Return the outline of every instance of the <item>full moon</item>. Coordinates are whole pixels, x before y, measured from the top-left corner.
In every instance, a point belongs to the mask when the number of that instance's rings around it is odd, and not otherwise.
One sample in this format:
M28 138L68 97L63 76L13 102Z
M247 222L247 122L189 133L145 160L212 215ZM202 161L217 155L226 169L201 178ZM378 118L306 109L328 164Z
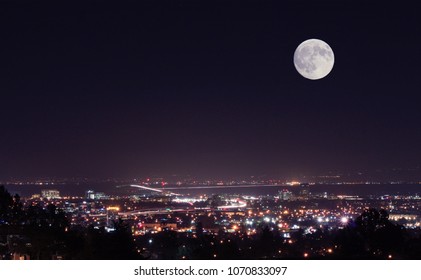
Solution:
M294 54L294 64L297 71L304 77L311 80L317 80L323 78L328 75L331 71L333 67L334 63L334 54L332 50L329 45L325 42L321 40L317 39L310 39L301 43L297 48Z

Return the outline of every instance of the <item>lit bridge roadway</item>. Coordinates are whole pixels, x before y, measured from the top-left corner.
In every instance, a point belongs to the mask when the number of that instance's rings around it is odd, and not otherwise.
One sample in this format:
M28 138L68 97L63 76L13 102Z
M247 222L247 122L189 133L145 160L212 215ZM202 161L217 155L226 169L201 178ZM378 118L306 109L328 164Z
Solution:
M163 214L168 214L178 212L190 212L206 210L210 210L210 208L202 208L198 209L150 209L146 210L146 209L141 210L137 210L125 212L119 212L118 215L121 216L143 215Z
M162 214L166 214L180 212L190 213L193 212L210 211L214 210L221 211L230 209L234 209L243 208L247 206L246 201L236 200L234 205L219 206L215 208L206 207L202 208L198 208L178 209L164 209L160 208L156 209L149 209L137 210L125 212L119 212L118 215L121 216L128 216L145 215Z
M178 212L188 212L201 211L216 210L210 208L176 209L164 209L158 208L160 209L149 209L137 210L126 212L120 212L117 214L123 216L138 215L164 214ZM247 206L247 204L245 201L238 199L232 199L230 202L235 204L230 205L220 206L215 207L217 210L234 209L243 208ZM174 195L180 195L175 193L169 192L165 190L144 186L130 184L132 185L127 185L117 186L117 188L130 187L153 191L165 194Z
M125 185L115 187L118 188L130 187L137 188L141 189L146 190L157 192L165 194L174 195L180 195L175 193L174 193L161 189L154 188L145 186L138 185L134 185L133 184L129 185Z

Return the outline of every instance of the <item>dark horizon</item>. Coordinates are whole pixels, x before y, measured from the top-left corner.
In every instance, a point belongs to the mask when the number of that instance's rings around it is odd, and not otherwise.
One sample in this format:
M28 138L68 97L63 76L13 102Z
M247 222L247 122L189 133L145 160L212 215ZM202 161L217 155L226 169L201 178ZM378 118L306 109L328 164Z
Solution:
M285 175L259 173L240 175L233 174L224 176L218 175L204 176L192 174L175 174L153 173L134 176L35 176L31 177L27 176L18 176L6 178L0 178L0 184L34 184L43 182L46 183L75 183L128 182L144 182L151 180L168 184L175 184L178 182L196 182L200 184L207 182L222 182L227 184L230 182L251 184L254 181L260 184L271 184L276 182L283 184L293 182L323 184L359 183L376 184L421 184L421 167L417 167L405 169L400 168L367 170L354 170L345 172L333 171L322 172L317 174L310 174L295 172L291 172Z
M339 173L396 169L413 170L409 177L421 178L421 141L420 78L421 20L416 2L349 1L199 1L63 1L0 1L0 99L3 106L0 112L0 179L56 177L140 177L154 175L188 174L198 177L242 177L254 175L289 177L305 174L323 175L330 171ZM320 38L331 46L335 55L335 64L332 71L326 78L315 81L306 80L297 73L292 60L295 49L301 42L310 38Z

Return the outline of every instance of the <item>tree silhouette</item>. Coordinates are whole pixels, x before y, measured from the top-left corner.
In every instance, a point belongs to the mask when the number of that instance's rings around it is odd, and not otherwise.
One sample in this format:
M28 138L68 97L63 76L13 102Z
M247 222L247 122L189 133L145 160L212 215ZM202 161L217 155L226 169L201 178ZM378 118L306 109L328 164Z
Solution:
M402 255L402 249L405 239L405 232L403 227L392 223L389 219L388 213L383 209L379 211L373 208L369 208L364 210L362 214L354 221L350 221L346 227L338 233L337 239L340 245L341 253L342 257L347 258L386 258L390 255Z
M10 223L10 221L13 205L13 199L9 192L6 190L4 186L0 186L0 224L6 224Z
M203 223L199 221L198 223L197 221L196 228L196 233L197 237L201 238L202 236L203 238L203 234L204 230L203 227Z

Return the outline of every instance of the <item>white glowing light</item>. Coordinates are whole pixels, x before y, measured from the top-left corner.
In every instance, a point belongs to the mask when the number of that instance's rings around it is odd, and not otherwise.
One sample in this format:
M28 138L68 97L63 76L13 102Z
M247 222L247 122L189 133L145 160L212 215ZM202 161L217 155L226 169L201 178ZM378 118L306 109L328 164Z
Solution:
M303 42L298 46L294 54L294 64L298 72L304 77L311 80L315 80L320 79L328 75L331 71L333 67L334 63L334 55L332 50L328 44L321 40L317 39L311 39Z

